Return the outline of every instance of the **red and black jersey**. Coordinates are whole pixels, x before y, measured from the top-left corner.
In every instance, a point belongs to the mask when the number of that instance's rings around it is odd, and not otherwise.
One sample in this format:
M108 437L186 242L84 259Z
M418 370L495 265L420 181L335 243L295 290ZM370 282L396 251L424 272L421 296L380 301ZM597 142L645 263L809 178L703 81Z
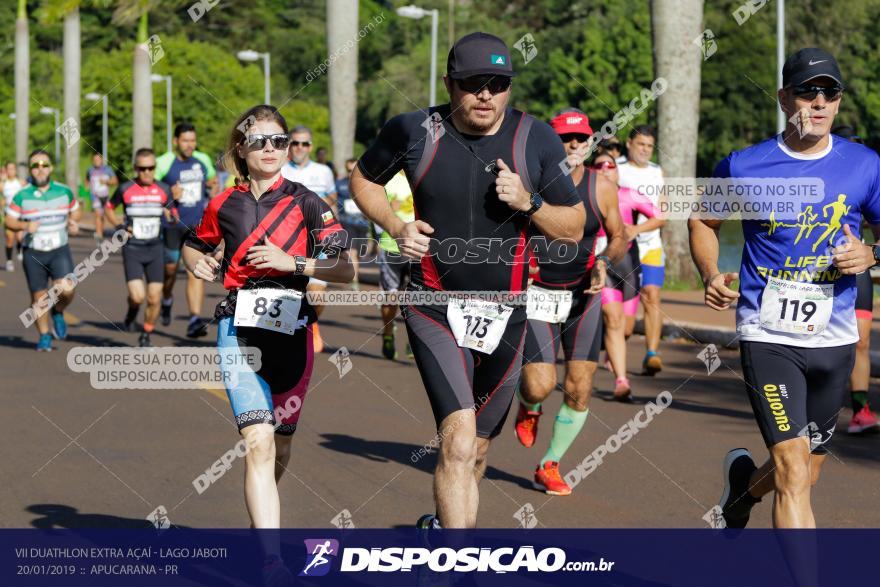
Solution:
M108 200L106 207L111 210L120 205L124 206L125 223L133 232L133 236L126 242L130 244L154 244L161 240L161 223L165 209L173 210L173 200L170 188L167 184L158 181L148 186L141 185L134 181L127 181L118 187L112 197Z
M224 240L225 246L221 268L225 288L232 291L243 288L272 287L305 291L309 278L273 270L256 269L248 263L246 257L249 248L262 243L267 239L290 255L316 258L320 255L334 257L348 247L348 235L336 219L328 205L318 196L303 186L280 177L259 199L255 198L247 184L230 188L211 200L194 235L189 236L185 244L206 254L211 252Z

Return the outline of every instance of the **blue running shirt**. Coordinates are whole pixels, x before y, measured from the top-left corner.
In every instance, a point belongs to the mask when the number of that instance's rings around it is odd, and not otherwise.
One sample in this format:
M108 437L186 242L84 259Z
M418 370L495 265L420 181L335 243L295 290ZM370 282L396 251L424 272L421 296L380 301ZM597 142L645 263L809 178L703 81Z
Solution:
M737 307L737 328L742 340L766 342L813 348L831 347L855 343L859 339L855 317L856 280L854 275L842 275L831 262L829 247L841 244L844 240L843 224L849 224L852 233L858 236L863 216L870 224L880 223L880 157L869 148L832 135L827 148L820 153L805 155L791 151L778 136L731 154L717 165L713 176L721 178L769 178L794 179L817 178L825 182L822 202L802 203L796 219L742 220L744 243L740 273L740 296Z

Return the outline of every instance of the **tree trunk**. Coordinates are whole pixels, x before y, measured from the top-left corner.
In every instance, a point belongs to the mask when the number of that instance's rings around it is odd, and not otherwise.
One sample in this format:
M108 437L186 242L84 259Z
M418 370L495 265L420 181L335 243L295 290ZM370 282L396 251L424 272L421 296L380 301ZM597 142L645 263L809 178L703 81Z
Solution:
M80 131L81 59L81 47L80 18L78 8L73 8L64 18L63 54L64 60L64 120L63 125L67 130L65 136L65 182L76 194L80 179L79 159L80 149L79 135ZM74 125L71 127L71 119Z
M15 129L15 155L20 179L28 176L27 162L29 130L29 39L28 24L25 0L18 0L18 11L15 28L15 110L16 114Z
M694 178L696 171L696 158L698 133L701 66L703 58L699 47L693 40L700 38L702 32L703 0L653 0L651 4L654 47L655 75L667 79L667 90L658 99L658 150L660 163L667 178ZM696 276L689 252L687 220L669 219L662 231L666 257L666 272L672 280L693 282Z
M336 162L335 167L340 174L345 173L345 161L352 157L355 131L357 104L356 86L358 73L358 0L327 0L327 43L330 62L328 74L328 85L332 155Z
M132 92L133 124L132 157L139 148L152 148L153 114L152 96L151 65L150 56L147 44L148 39L147 30L148 15L145 13L141 15L138 29L137 42L134 51Z

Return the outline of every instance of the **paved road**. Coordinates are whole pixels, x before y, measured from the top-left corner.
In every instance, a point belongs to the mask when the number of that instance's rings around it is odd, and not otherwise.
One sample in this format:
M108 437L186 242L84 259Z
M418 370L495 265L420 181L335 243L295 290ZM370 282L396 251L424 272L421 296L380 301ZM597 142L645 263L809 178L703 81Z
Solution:
M57 353L34 353L35 332L24 330L16 317L27 303L23 272L1 273L0 346L4 406L0 418L5 450L0 470L4 482L0 495L1 527L142 525L147 514L164 505L173 524L191 527L245 527L248 523L242 496L243 461L235 460L227 473L200 495L191 483L239 440L224 393L217 389L155 391L93 390L86 374L70 372L66 364L67 351L79 345L117 346L135 344L136 334L122 333L115 324L124 314L124 282L119 254L83 282L71 310L70 340L56 343ZM650 400L664 390L672 391L674 402L578 486L572 496L551 498L530 488L530 477L548 441L552 416L545 417L536 447L527 451L514 440L511 413L507 428L492 447L487 478L481 485L480 526L517 527L516 513L528 503L541 527L699 527L720 493L720 461L727 449L743 445L762 457L766 453L744 396L736 352L722 351L720 367L710 376L697 356L700 346L665 343L662 351L667 367L657 378L632 377L635 393ZM381 358L377 309L330 307L321 329L331 351L344 345L351 353L351 371L341 378L328 352L318 357L288 473L282 482L283 525L291 527L328 527L341 510L348 510L355 527L405 527L431 509L433 454L419 459L418 449L430 443L436 431L417 371L409 360L390 362ZM842 527L880 527L876 498L880 480L880 437L847 438L843 412L824 478L813 494L819 525ZM562 461L562 471L571 470L645 406L608 402L611 375L601 370L585 431ZM159 345L186 345L183 285L178 283L175 323L153 336ZM73 239L75 263L93 250L90 237ZM755 527L768 527L771 508L765 499L753 516ZM630 344L630 367L637 368L644 342L636 336ZM220 287L208 287L211 308L223 295ZM562 398L556 392L544 409L553 415ZM398 344L402 354L405 332L400 325Z

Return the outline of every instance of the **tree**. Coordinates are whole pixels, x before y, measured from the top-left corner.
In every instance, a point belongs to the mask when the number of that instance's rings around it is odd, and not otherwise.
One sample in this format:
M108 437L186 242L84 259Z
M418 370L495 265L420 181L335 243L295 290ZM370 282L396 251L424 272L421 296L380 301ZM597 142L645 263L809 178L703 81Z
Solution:
M696 150L698 138L702 52L694 41L702 37L703 0L654 0L651 5L654 40L655 70L658 78L666 79L667 90L658 99L658 143L659 159L666 176L672 178L693 178L696 173ZM694 278L694 267L689 256L687 223L683 220L670 219L663 229L667 271L672 279L692 282Z
M327 43L329 67L328 78L328 90L332 147L332 153L337 162L336 168L343 174L345 170L343 162L352 156L357 108L358 46L358 0L327 0Z
M16 148L15 157L19 167L19 174L22 178L28 175L27 167L28 141L30 123L29 114L29 94L30 72L29 37L26 4L26 0L19 0L15 30L15 142Z

